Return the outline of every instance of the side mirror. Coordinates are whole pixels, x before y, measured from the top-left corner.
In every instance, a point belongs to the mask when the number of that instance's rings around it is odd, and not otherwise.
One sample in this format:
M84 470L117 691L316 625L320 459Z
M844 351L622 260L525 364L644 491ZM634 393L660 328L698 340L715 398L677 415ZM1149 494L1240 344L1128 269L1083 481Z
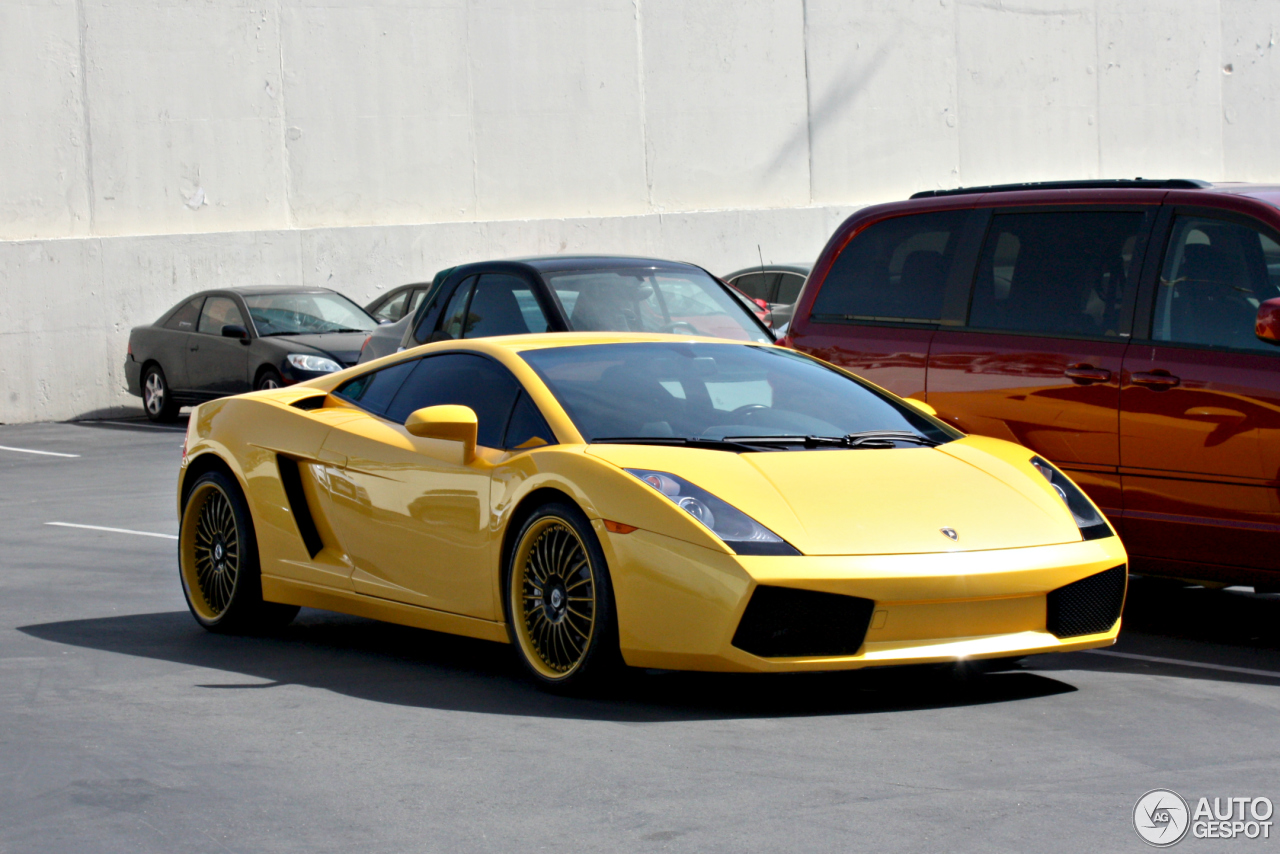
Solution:
M241 325L230 324L224 325L221 329L221 336L225 338L234 338L238 339L243 343L249 343L249 336L247 330Z
M405 428L412 436L452 443L452 448L442 448L442 456L460 457L460 464L469 464L475 457L478 426L476 413L468 407L457 405L437 405L416 410L406 419Z
M1258 339L1275 344L1280 343L1280 297L1262 302L1259 306L1256 317L1255 334Z
M932 417L938 417L936 409L924 401L912 398L904 398L905 402L921 412Z

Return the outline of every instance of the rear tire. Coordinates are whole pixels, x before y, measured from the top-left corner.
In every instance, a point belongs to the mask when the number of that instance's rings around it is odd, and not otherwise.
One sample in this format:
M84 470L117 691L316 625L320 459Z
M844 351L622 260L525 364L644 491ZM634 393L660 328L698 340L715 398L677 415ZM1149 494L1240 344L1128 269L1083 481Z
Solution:
M158 423L166 423L175 421L178 415L179 407L174 400L163 371L158 364L151 364L144 370L141 381L144 409L149 420Z
M237 483L221 471L210 471L200 476L191 487L182 515L179 538L179 564L182 586L191 613L200 625L211 632L224 633L260 632L282 627L292 621L300 609L296 606L265 602L262 598L259 557L254 529L247 504Z
M506 560L504 576L506 614L510 639L525 669L534 682L548 690L567 693L603 687L624 669L619 651L615 604L605 557L588 519L577 506L553 501L538 508L523 523Z

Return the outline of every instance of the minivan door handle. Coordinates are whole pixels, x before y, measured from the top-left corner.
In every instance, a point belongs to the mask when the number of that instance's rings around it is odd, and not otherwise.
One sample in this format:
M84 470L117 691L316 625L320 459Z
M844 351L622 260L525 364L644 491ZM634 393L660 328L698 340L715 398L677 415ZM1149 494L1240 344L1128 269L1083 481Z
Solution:
M1162 390L1177 387L1180 383L1180 378L1162 370L1148 372L1140 372L1131 374L1130 379L1131 384L1147 387L1153 390Z
M1099 382L1108 382L1112 375L1109 370L1097 368L1087 364L1079 364L1068 367L1064 372L1065 376L1078 384L1089 384Z

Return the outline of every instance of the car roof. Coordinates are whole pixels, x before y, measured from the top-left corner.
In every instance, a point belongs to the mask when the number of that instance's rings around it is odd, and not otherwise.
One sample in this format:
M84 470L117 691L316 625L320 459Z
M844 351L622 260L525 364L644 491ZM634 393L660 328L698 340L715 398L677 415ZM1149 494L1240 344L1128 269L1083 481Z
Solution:
M786 272L807 275L811 272L813 264L806 262L790 262L786 263L770 263L762 266L758 264L732 272L722 277L727 280L743 275L755 273Z
M1280 185L1242 182L1210 182L1197 179L1093 179L1029 182L928 190L911 194L910 200L979 195L997 195L1003 193L1020 193L1019 201L1025 200L1031 193L1049 198L1071 191L1107 190L1138 190L1161 191L1178 190L1254 197L1272 204L1280 204Z
M456 270L468 272L477 267L492 265L514 265L524 267L538 273L594 270L648 268L661 269L697 270L701 268L689 263L639 256L574 254L576 255L532 256L477 262L459 266Z

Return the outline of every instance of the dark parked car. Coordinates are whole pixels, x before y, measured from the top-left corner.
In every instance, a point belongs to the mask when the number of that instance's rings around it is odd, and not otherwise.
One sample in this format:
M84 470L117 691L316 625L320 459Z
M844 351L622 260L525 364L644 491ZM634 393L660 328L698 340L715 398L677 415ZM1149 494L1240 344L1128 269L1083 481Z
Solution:
M129 392L142 397L147 415L153 421L172 421L181 406L254 389L272 388L317 377L356 364L361 344L378 324L370 315L343 295L327 289L270 286L212 290L187 298L151 325L136 327L131 331L125 369Z
M1002 186L919 193L909 201L869 207L851 216L828 241L797 305L789 340L795 347L847 368L901 395L927 401L945 419L966 431L1018 441L1064 468L1106 512L1126 543L1135 571L1180 578L1250 584L1267 591L1280 582L1280 323L1280 186L1140 180Z
M751 341L773 341L769 330L728 287L701 268L690 264L653 259L610 256L554 256L467 264L441 271L399 344L403 349L438 340L553 331L637 331L700 335Z
M414 313L431 286L431 282L419 282L399 286L381 295L365 306L365 310L381 324L393 323Z
M768 323L777 332L785 331L791 320L795 304L812 267L805 262L784 264L759 265L737 271L724 277L729 283L768 311Z

